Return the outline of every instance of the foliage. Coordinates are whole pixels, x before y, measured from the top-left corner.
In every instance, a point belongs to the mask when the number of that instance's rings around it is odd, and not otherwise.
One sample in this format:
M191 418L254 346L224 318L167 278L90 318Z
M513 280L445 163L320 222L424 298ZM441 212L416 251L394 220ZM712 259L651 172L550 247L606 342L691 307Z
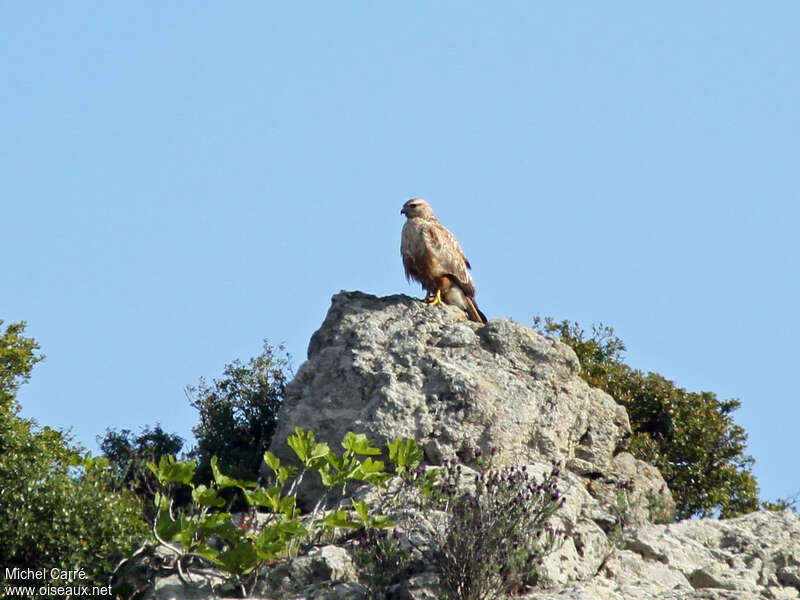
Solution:
M658 490L650 489L644 491L644 497L648 514L648 521L652 523L661 524L666 524L675 521L675 507L669 493L662 484L662 488Z
M787 511L792 512L796 514L800 514L800 492L791 497L790 498L779 498L774 501L765 501L761 503L761 509L774 512Z
M512 467L480 471L466 487L460 465L450 462L443 467L432 486L428 472L416 471L422 502L420 507L430 522L417 532L427 539L428 548L419 548L441 573L441 582L448 600L483 600L521 591L536 583L538 566L541 560L565 534L552 528L548 521L566 501L558 488L559 469L555 468L539 481L524 467Z
M115 474L113 488L118 491L129 489L142 498L148 511L146 517L149 522L154 516L153 501L158 486L154 475L147 467L147 462L156 462L160 456L171 456L175 459L183 446L183 440L179 435L166 433L158 423L155 428L145 427L138 436L127 429L118 430L108 429L103 439L98 438L99 446L104 457L108 459Z
M212 480L209 484L195 483L197 467L195 462L179 462L172 457L162 456L158 464L147 463L160 487L155 496L157 516L153 524L153 534L156 540L175 554L175 565L184 581L191 584L191 566L198 560L210 562L227 573L231 581L245 594L252 586L263 562L287 558L302 544L313 542L320 536L338 529L358 531L389 527L394 524L384 516L372 514L364 501L351 501L352 509L323 510L328 494L322 497L312 513L303 518L296 504L295 490L308 472L317 472L329 492L340 489L343 494L349 482L357 480L383 487L390 474L384 471L384 462L373 460L372 455L382 453L362 434L347 433L342 441L343 453L332 452L327 443L316 442L313 432L297 428L287 441L301 463L301 468L283 465L280 459L270 452L264 452L264 460L274 477L274 485L261 487L255 482L234 478L223 473L215 456L210 459ZM262 518L253 529L246 523L236 524L230 509L232 502L221 493L228 488L238 490L252 510L259 510ZM190 487L192 501L182 508L175 505L174 495L178 489ZM209 543L212 536L220 542L214 546Z
M262 353L243 364L237 360L225 366L222 378L209 384L202 377L197 386L188 386L186 392L192 406L199 411L200 423L192 429L198 443L193 455L198 461L198 475L203 482L211 482L210 458L216 455L223 468L238 478L257 478L263 452L268 448L276 426L278 410L283 399L285 387L289 374L289 355L278 356L265 339ZM283 347L279 346L276 351L283 352Z
M417 468L421 463L425 454L414 439L397 439L388 444L389 457L395 468L395 474L407 479L413 470Z
M630 527L635 524L635 512L642 500L642 496L634 496L634 485L632 480L620 480L616 482L616 493L615 502L609 505L609 509L614 518L614 524L608 534L608 538L611 545L611 553L616 548L621 548L625 531Z
M263 561L273 559L286 549L286 545L292 537L307 533L294 514L294 502L277 503L278 511L272 513L268 522L256 533L235 524L231 513L220 509L228 503L219 493L226 488L239 489L253 506L267 507L276 496L275 490L256 489L256 483L227 476L220 471L215 456L210 461L213 479L209 486L193 483L196 467L194 462L178 462L172 457L162 456L157 464L147 463L161 487L155 496L157 516L153 525L153 535L160 544L174 552L176 568L184 582L192 583L188 568L195 557L209 561L230 574L232 582L246 591L247 578ZM184 509L175 509L172 492L180 486L188 486L191 490L192 502ZM212 536L224 542L222 547L210 543Z
M34 353L39 348L34 341L24 337L24 322L9 327L0 341L0 498L0 565L9 568L42 568L81 569L94 585L105 585L116 560L131 551L146 534L140 503L130 492L115 493L109 490L113 477L105 459L91 457L76 446L62 433L47 427L39 428L34 421L19 417L16 393L19 385L28 379L32 366L42 358Z
M677 503L676 519L717 514L724 519L758 509L758 489L751 471L753 459L746 455L746 432L735 424L731 415L741 404L736 399L721 401L711 392L688 392L660 375L633 369L622 362L625 346L610 327L595 326L589 338L577 323L556 322L549 318L543 322L537 316L533 327L543 334L555 334L575 351L581 363L581 375L589 384L604 390L627 409L633 433L630 443L630 452L660 469Z
M401 544L401 536L397 530L390 532L386 529L369 529L363 531L355 540L354 554L355 564L366 583L368 589L367 600L382 600L387 597L387 593L390 586L400 581L407 571L411 562L411 551Z
M39 347L35 340L23 336L26 324L24 321L8 325L0 337L0 410L9 411L14 411L16 407L11 405L15 403L16 393L19 387L29 379L31 370L36 363L44 359L44 356L36 353ZM0 320L0 329L4 321Z

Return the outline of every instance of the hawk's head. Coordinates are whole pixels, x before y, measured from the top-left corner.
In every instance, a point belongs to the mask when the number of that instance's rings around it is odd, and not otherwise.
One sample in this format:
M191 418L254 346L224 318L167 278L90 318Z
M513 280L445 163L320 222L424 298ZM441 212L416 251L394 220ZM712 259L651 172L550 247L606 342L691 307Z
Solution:
M420 198L412 198L406 202L400 212L408 218L434 218L435 216L432 208L426 201Z

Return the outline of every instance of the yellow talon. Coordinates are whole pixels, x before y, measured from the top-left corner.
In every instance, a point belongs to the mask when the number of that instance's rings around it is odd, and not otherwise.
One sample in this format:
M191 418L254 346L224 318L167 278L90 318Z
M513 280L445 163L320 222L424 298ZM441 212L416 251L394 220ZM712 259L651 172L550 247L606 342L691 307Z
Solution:
M443 304L441 296L441 290L437 290L436 294L427 296L424 301L434 306L438 305Z

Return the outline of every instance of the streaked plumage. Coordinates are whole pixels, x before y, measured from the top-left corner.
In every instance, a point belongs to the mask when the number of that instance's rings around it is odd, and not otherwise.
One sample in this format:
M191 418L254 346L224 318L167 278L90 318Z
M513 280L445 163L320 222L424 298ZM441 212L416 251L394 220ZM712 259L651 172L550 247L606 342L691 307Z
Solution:
M437 219L430 205L422 199L414 198L405 203L401 211L408 218L402 230L401 253L407 279L413 279L419 282L428 293L426 301L435 304L441 301L458 306L466 312L469 319L481 323L486 323L486 319L475 303L475 287L470 271L470 265L456 238Z

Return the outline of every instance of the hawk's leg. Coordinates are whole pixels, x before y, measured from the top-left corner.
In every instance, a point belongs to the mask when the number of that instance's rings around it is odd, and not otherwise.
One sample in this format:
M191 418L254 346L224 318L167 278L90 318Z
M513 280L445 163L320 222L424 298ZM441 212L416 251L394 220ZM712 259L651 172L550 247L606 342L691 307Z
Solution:
M432 306L443 304L441 296L441 289L437 289L436 295L430 295L432 294L427 295L424 301Z

